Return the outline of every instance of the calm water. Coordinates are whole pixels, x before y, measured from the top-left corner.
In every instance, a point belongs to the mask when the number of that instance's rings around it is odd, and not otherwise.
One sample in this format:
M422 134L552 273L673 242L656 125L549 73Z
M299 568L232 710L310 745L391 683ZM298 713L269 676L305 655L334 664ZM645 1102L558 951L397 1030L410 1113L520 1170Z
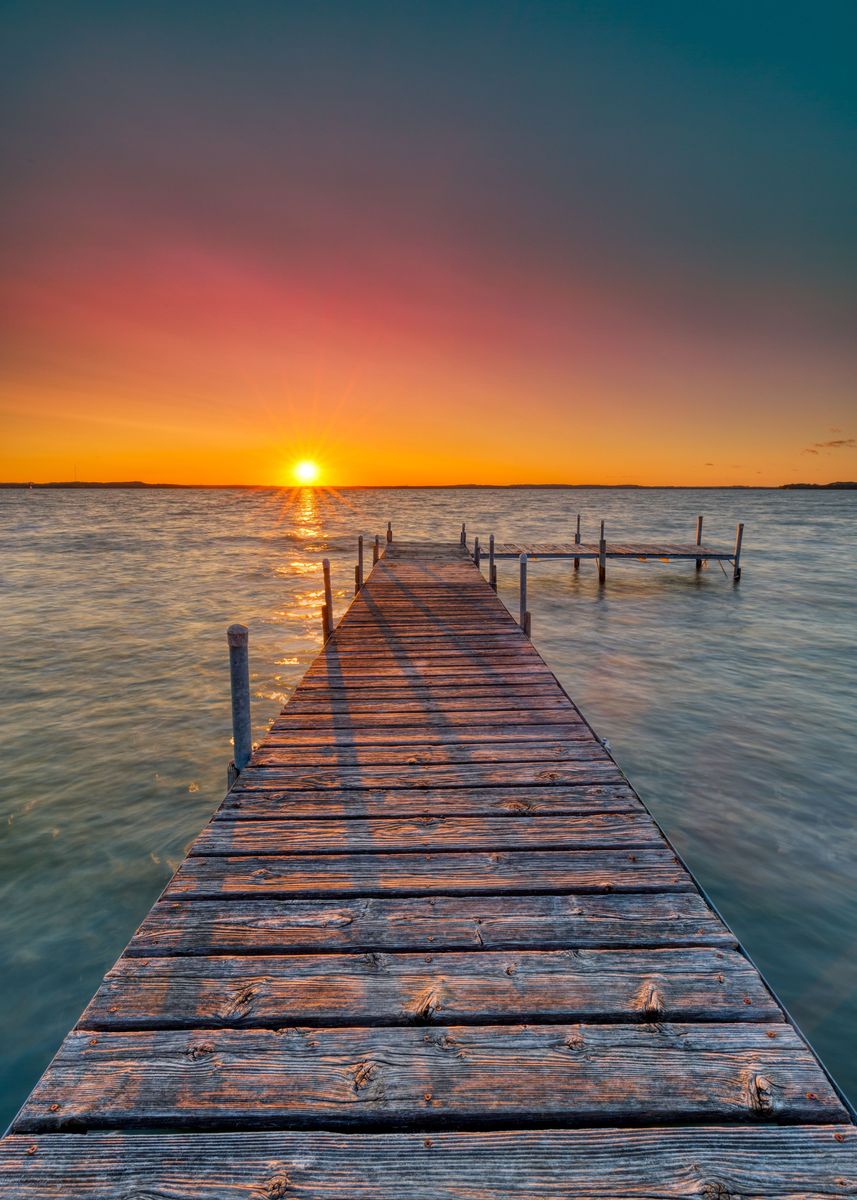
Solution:
M0 1118L9 1120L223 794L230 728L225 628L236 619L250 625L256 732L260 736L319 647L320 559L331 557L340 609L351 593L357 534L381 532L390 516L399 534L456 538L462 518L473 533L540 540L569 536L578 509L590 536L604 516L609 537L692 539L697 511L705 512L707 539L729 546L739 517L746 522L744 579L736 590L716 564L698 577L690 564L608 564L608 587L600 593L590 564L575 577L569 564L536 564L529 572L534 641L593 723L845 1090L857 1100L857 735L857 654L855 634L857 494L750 491L449 491L253 492L0 492L0 697L2 871L0 915L4 1016L0 1029ZM500 594L515 611L514 564L500 563Z

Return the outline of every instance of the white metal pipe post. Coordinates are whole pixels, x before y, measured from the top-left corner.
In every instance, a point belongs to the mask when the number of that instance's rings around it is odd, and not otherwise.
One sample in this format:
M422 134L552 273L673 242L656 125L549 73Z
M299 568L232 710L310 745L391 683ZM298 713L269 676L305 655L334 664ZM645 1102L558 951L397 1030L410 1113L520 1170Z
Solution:
M249 675L248 628L240 624L233 624L228 628L227 635L229 649L233 736L234 752L232 765L237 774L246 766L252 752Z
M330 571L330 564L329 560L325 558L322 565L323 567L324 591L326 612L325 629L325 641L331 636L333 631L333 612L332 595Z
M733 581L737 583L741 577L740 559L743 536L744 524L738 522L736 533L736 538L733 567Z
M522 629L526 629L527 619L527 567L528 557L526 553L521 553L519 560L520 577L519 592L519 622Z
M492 533L489 538L489 584L496 592L496 576L495 553L495 538Z
M576 529L574 541L576 545L579 545L581 541L581 534L580 530L581 526L580 515L578 512L576 520ZM575 571L579 570L580 564L580 559L575 556L573 566Z
M703 515L699 514L697 518L696 539L696 545L700 546L702 542ZM702 558L696 558L696 570L699 571L702 569L703 562Z
M605 523L603 519L600 524L599 552L598 569L599 583L604 583L606 578L606 552Z

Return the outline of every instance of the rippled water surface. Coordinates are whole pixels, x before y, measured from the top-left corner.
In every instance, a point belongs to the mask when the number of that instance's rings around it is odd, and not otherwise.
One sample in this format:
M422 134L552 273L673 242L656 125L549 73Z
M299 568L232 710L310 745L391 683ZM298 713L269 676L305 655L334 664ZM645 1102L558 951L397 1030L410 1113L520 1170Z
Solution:
M225 628L236 619L250 625L256 737L261 734L319 648L320 560L331 557L340 612L351 597L357 534L382 532L389 517L399 535L456 539L462 518L474 534L531 541L569 539L579 510L586 538L606 519L608 539L692 541L697 512L705 513L706 540L730 547L737 518L746 521L744 576L737 589L714 563L698 577L690 564L608 563L607 586L599 590L592 565L538 563L529 570L534 642L614 752L652 810L851 1098L857 1100L857 659L855 620L857 492L460 490L343 491L0 491L0 697L2 856L0 935L4 988L0 1080L5 1125L223 795L230 729ZM515 566L500 563L500 593L516 612Z

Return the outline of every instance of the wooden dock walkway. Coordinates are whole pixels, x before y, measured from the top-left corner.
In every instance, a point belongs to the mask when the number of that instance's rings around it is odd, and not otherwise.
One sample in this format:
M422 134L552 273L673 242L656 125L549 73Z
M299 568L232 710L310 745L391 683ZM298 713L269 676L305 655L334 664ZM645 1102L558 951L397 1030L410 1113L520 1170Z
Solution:
M460 545L392 544L39 1082L0 1145L0 1195L18 1198L266 1200L471 1200L690 1197L841 1197L857 1195L857 1131L831 1081L688 873L609 754Z

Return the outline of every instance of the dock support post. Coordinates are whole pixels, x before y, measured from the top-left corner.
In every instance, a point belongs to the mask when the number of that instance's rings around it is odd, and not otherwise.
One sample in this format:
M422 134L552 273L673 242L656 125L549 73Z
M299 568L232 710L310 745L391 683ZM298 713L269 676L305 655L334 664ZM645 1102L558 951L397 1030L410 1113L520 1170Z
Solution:
M495 538L492 533L489 538L489 583L493 590L497 590L496 568L495 559Z
M325 558L322 563L323 569L324 589L325 601L324 608L325 614L323 622L324 630L324 641L328 640L333 631L333 609L330 570L330 564L329 560Z
M575 545L579 545L581 541L580 524L580 515L578 512L576 520L576 529L574 541ZM575 571L578 571L580 566L580 558L574 557L573 567Z
M233 624L228 628L227 635L229 649L233 739L233 758L228 767L228 787L232 787L238 775L248 762L252 751L249 677L248 628L240 624Z
M598 569L598 573L599 583L603 584L606 579L606 552L605 523L603 519L600 524L599 550Z
M740 558L744 527L743 523L738 523L736 531L736 538L733 565L733 580L736 584L740 580L741 576Z
M699 546L702 544L702 537L703 517L700 513L697 518L696 539L696 545ZM702 558L696 558L696 571L701 571L703 562Z
M393 542L393 536L392 525L390 521L388 521L387 529L386 534L386 540L388 544Z
M379 561L380 553L380 540L378 535L375 536L373 551L373 567Z
M474 547L473 558L476 565L479 569L481 561L481 553L478 535L474 540Z
M363 587L364 577L364 556L363 535L361 534L358 538L357 584L356 589L358 591Z
M527 567L528 557L526 553L521 553L519 560L520 575L519 594L519 622L522 629L526 629L527 619L528 615L527 608Z
M461 528L460 537L460 546L466 546L466 525L463 521Z

